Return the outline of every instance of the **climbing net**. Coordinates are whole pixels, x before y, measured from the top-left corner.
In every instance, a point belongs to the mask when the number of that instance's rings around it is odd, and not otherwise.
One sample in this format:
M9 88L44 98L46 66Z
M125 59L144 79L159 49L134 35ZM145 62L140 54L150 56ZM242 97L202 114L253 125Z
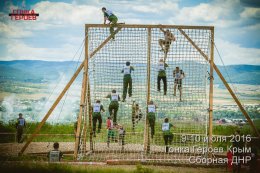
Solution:
M149 27L143 25L139 27L124 27L125 25L120 25L121 29L115 36L115 40L111 40L92 57L89 58L89 77L90 91L87 95L92 105L99 99L106 110L102 114L102 125L101 132L96 134L96 138L91 134L91 130L82 128L78 154L79 159L91 161L103 161L116 159L121 160L127 160L136 159L159 162L176 162L176 160L183 162L187 162L187 158L191 156L207 154L192 151L193 146L203 147L208 145L206 142L195 140L194 135L204 136L208 136L208 77L209 63L180 31L180 27L188 36L204 53L210 57L211 35L211 29L209 28L171 26L163 29L169 29L176 39L170 46L165 63L169 64L166 69L167 83L167 94L164 96L162 80L161 83L161 92L157 92L158 61L166 55L161 49L158 42L159 39L164 39L164 33L160 30L159 26ZM106 119L110 116L108 109L110 101L106 96L114 89L118 92L122 100L123 86L123 74L120 72L128 60L134 68L132 75L132 97L127 96L125 102L119 102L119 107L117 115L117 122L124 127L125 131L124 142L122 146L122 138L119 137L119 133L115 128L115 139L110 141L109 148L107 145L107 138ZM108 27L91 26L86 25L88 29L86 34L88 35L88 49L89 55L110 35ZM155 126L155 134L152 139L150 134L151 130L146 131L147 107L147 96L157 104ZM172 129L173 135L173 139L168 153L165 152L165 145L161 125L166 117L176 127ZM176 89L176 96L174 96L174 81L173 72L177 66L184 72L185 77L182 81L182 101L180 101L180 95L178 85ZM87 127L92 125L89 120L91 117L87 111L84 112L81 126L87 121ZM149 144L150 148L148 152L145 149L145 138L149 138ZM140 110L135 109L137 103ZM87 144L84 150L84 140ZM150 37L148 31L150 28L151 33ZM182 148L191 149L183 151ZM133 114L137 114L132 118Z

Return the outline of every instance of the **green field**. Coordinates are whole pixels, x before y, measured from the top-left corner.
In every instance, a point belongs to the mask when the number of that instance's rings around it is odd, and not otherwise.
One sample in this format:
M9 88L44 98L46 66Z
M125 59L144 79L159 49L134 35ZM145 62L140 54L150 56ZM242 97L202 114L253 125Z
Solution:
M5 172L11 173L14 172L22 172L35 173L35 172L39 173L43 172L54 173L62 172L73 173L77 172L78 173L133 173L181 173L209 173L224 172L226 168L220 167L207 167L209 168L201 167L180 167L176 166L172 167L168 166L153 166L135 165L137 166L131 165L118 165L114 166L110 165L84 165L54 164L38 163L34 162L36 163L18 164L14 164L10 165L4 164L0 165L0 169ZM244 172L243 170L242 173Z

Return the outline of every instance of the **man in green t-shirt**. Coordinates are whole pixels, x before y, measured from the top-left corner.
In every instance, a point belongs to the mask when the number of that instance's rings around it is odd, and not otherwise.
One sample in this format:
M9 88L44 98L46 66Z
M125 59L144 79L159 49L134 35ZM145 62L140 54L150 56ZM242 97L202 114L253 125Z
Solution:
M104 112L105 112L105 111L102 104L101 104L100 100L97 100L95 104L94 104L92 108L93 112L92 116L93 114L92 120L93 118L93 133L95 138L96 136L96 124L98 120L98 133L100 133L101 127L102 122L101 111Z
M169 145L171 145L173 139L173 135L171 131L171 128L174 127L171 123L170 124L168 118L165 118L164 123L162 123L162 126L163 136L166 148L166 153L170 152L169 151Z
M124 102L126 98L127 92L127 88L128 90L129 97L133 96L132 95L132 79L131 74L133 70L134 72L134 67L132 66L130 66L130 62L126 62L126 66L122 69L121 73L125 74L124 75L123 80L123 98L122 102Z
M155 124L156 114L156 110L157 106L155 105L153 101L149 101L147 109L148 114L147 115L149 125L151 129L151 136L152 140L155 133Z
M168 66L164 61L163 59L160 59L158 66L158 70L157 83L157 89L160 93L160 81L163 80L164 88L164 95L166 95L167 91L167 82L166 73L166 69Z
M108 10L104 7L103 6L102 11L104 14L104 23L105 25L107 20L108 20L110 25L110 33L112 37L113 40L114 38L114 27L116 27L118 19L112 12L113 11Z
M109 107L109 111L110 117L112 117L114 125L118 124L117 123L117 114L119 106L119 102L117 102L121 100L120 99L119 94L115 91L117 90L112 90L111 94L109 94L105 97L108 98L109 98L111 102L110 101Z

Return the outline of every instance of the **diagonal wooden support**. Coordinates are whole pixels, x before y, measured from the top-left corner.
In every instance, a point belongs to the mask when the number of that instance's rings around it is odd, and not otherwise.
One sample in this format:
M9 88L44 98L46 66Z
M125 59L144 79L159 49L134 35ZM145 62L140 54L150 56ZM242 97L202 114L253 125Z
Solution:
M259 132L252 121L248 114L238 99L229 85L221 73L217 66L213 62L213 67L216 72L229 92L237 104L241 111L248 121L250 125L254 131L257 136L260 137L260 133ZM178 28L178 29L184 36L192 45L206 60L210 62L210 61L207 55L194 43L191 39L182 29Z
M26 149L28 146L37 135L40 130L49 117L60 101L63 97L74 81L77 77L80 72L84 66L85 60L84 60L75 72L71 79L69 81L66 85L65 87L57 98L49 110L41 121L40 123L30 137L22 148L20 152L19 151L19 155L23 154ZM111 35L103 42L90 54L90 58L92 58L99 50L105 46L108 41L113 37ZM121 28L117 28L117 30L115 30L115 34L116 34L123 28L119 27ZM79 126L78 128L80 128ZM77 137L76 139L78 139Z

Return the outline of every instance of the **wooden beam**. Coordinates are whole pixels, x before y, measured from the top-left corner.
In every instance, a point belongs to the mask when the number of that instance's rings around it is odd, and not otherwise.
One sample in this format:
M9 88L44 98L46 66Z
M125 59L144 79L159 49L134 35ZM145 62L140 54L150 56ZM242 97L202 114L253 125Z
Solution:
M38 125L36 129L33 133L31 137L30 137L22 148L20 152L19 151L19 155L23 154L23 153L28 146L36 136L36 135L40 130L55 108L67 91L78 75L84 66L85 62L86 61L83 61L74 74L63 90L53 104L49 110L41 121L39 125ZM90 54L90 58L92 58L100 49L104 47L104 46L112 37L110 34L107 39L102 43ZM119 32L121 29L120 27L115 30L115 34Z
M89 123L89 134L90 134L89 138L90 144L90 150L93 151L93 132L92 128L93 130L92 123L92 111L91 102L90 87L89 83L88 83L87 98L88 107Z
M80 72L84 65L84 63L81 63L81 64L72 77L60 94L51 107L42 120L33 133L22 148L20 152L19 151L19 155L23 154L23 153L28 146L31 142L36 136L36 135L40 130L48 118L55 108L67 91L68 89L74 81Z
M150 70L151 48L151 28L148 28L148 32L147 47L147 95L146 102L147 106L148 106L150 99ZM149 128L149 124L147 116L148 116L148 109L147 107L146 112L145 126L144 135L144 150L147 154L150 150L150 141Z
M212 148L212 142L213 126L212 122L213 120L213 85L214 80L213 75L214 69L213 64L214 66L214 29L212 29L211 32L211 43L210 60L210 81L209 98L209 120L208 139L209 137L208 143L208 147L211 148ZM209 152L209 157L212 158L212 152Z
M86 153L86 147L87 133L87 123L88 109L89 107L86 105L88 105L87 100L86 98L85 103L86 107L87 106L86 110L85 108L83 114L84 119L83 130L83 136L82 134L83 138L83 153ZM87 88L86 86L87 90L88 91L89 84L89 80L88 78ZM87 96L86 97L87 99Z
M178 29L176 28L185 29L199 29L210 30L215 27L211 26L196 26L180 25L151 25L135 24L118 24L119 27L126 28L174 28ZM111 26L108 24L85 24L86 27L90 27L103 28L107 28Z
M213 65L214 69L218 75L229 92L233 98L243 114L245 116L249 123L252 128L257 136L260 137L260 135L259 131L258 131L250 117L240 102L227 82L214 62L213 61ZM210 61L206 54L195 44L183 30L179 28L178 30L184 35L184 36L193 46L206 60L210 62Z
M206 60L207 61L209 61L209 59L207 55L194 43L191 39L182 29L178 28L178 29L184 36L192 45Z
M112 38L111 35L104 41L104 42L100 44L101 45L90 54L90 58L91 58L102 48L103 48L104 45ZM114 31L114 34L116 34L123 28L120 27L118 28Z
M253 130L258 137L260 137L260 135L259 131L258 131L250 117L240 102L233 91L230 87L229 85L223 76L218 68L215 64L213 64L214 68L214 69L222 81L229 92L237 104L241 111L248 121Z
M78 159L77 158L79 142L80 142L80 132L81 128L82 114L86 108L86 98L85 100L86 92L86 85L88 77L88 61L89 57L88 50L88 28L85 28L85 53L84 66L84 70L82 82L81 99L80 103L80 107L77 124L76 138L75 142L74 155L74 160Z

